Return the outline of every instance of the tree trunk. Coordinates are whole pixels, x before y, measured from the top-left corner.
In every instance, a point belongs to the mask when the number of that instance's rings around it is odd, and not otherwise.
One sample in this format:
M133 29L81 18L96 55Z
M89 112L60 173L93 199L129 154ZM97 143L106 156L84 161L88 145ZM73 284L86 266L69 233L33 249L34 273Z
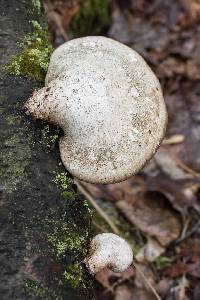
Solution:
M64 175L65 171L61 163L57 144L50 150L46 141L54 130L46 124L40 122L36 123L26 117L22 111L22 106L24 102L31 94L37 83L26 78L9 76L3 69L13 55L19 51L18 43L30 29L30 20L34 19L30 0L1 0L0 25L0 50L1 54L0 67L2 71L0 86L0 117L1 123L0 128L1 140L0 151L1 155L0 166L0 300L21 299L90 299L88 288L84 291L86 273L81 262L86 252L89 235L89 212L84 200L73 191L69 178Z

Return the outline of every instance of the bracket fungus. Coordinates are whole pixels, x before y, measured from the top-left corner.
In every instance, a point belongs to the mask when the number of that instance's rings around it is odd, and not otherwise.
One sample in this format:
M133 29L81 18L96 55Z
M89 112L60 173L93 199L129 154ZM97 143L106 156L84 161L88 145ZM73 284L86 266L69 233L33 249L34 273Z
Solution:
M139 54L127 46L108 38L99 36L94 36L75 39L67 42L56 49L52 55L45 82L45 87L35 92L24 105L26 112L30 114L37 119L43 119L60 126L63 130L64 134L59 143L61 158L67 170L75 177L81 180L92 183L113 183L122 181L138 172L153 155L164 137L167 117L166 109L160 85L156 77L150 68Z
M122 238L117 235L110 233L104 233L96 235L92 240L89 249L89 253L85 260L86 267L91 275L94 275L106 267L110 268L113 272L123 272L132 264L133 260L133 253L131 248L129 244Z

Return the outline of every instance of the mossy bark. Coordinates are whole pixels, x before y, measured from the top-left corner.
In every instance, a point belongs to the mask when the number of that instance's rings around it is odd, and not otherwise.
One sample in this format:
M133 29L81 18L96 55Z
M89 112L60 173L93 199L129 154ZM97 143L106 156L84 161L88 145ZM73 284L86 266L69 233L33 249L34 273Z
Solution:
M71 180L66 174L61 162L57 143L58 129L40 122L33 122L22 113L22 106L24 102L31 94L38 84L26 78L11 76L3 70L0 85L0 118L1 122L0 127L1 141L0 158L0 232L1 236L0 251L0 300L29 299L90 299L91 295L88 291L88 282L86 290L84 281L87 276L82 261L86 253L89 236L89 227L90 217L87 205L83 199L73 191ZM0 22L1 26L0 41L2 46L0 65L1 70L11 60L12 56L20 51L18 43L31 29L30 21L34 18L30 0L1 0Z

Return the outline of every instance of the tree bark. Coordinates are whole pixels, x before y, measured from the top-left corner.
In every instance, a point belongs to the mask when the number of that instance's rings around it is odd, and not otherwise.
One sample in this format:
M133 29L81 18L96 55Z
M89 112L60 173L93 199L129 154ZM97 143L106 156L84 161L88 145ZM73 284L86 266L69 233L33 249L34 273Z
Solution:
M87 208L82 198L75 193L71 193L65 198L63 191L54 181L55 174L63 174L64 170L60 160L58 146L49 152L42 138L46 124L39 122L35 123L28 119L22 112L22 105L31 94L37 83L26 78L9 76L3 69L13 55L19 51L18 41L30 30L29 21L34 18L30 0L1 0L0 25L0 67L2 74L0 84L0 133L1 137L0 154L1 158L0 163L0 300L21 299L90 299L88 292L81 292L77 289L72 289L66 276L64 276L68 266L81 262L86 252L88 240L89 217Z

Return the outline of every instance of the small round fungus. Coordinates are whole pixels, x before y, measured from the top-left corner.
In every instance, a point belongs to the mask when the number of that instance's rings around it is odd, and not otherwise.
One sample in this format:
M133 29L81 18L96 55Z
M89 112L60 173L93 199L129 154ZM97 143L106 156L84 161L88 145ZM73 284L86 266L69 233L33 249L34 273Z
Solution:
M85 260L86 267L91 275L94 275L106 267L110 269L115 272L123 272L132 264L133 260L133 253L131 248L129 244L122 238L117 235L110 233L103 233L95 236L92 240L90 244L89 253Z
M92 183L113 183L122 181L138 172L153 155L164 137L167 117L166 109L160 85L156 77L150 68L139 54L130 48L114 40L104 37L98 36L94 37L86 37L72 40L65 43L56 49L52 55L46 78L45 87L38 91L34 92L33 96L25 103L25 110L35 118L45 119L63 128L64 134L59 143L62 162L68 171L75 177L81 180Z

